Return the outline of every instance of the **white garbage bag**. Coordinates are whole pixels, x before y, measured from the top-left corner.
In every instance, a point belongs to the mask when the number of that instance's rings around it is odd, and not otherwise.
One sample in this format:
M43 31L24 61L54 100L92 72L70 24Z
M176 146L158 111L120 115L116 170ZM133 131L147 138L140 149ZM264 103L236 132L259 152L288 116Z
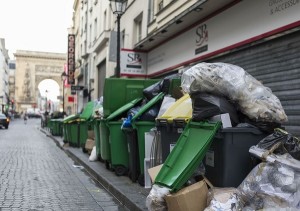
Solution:
M181 85L184 92L191 94L197 92L206 92L215 94L225 96L237 103L241 111L251 119L258 121L282 123L287 121L287 117L278 98L273 94L270 88L266 87L240 67L235 65L223 63L200 63L185 71L182 76Z

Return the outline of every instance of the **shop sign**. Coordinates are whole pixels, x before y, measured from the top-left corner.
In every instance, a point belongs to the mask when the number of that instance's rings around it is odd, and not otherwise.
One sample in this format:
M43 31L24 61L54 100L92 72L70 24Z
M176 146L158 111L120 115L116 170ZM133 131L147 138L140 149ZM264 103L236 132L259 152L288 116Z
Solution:
M68 37L68 80L68 84L75 84L75 79L74 75L75 71L75 35L73 34L69 34Z
M121 65L120 63L121 69L121 75L126 76L142 76L146 75L146 55L147 57L146 53L127 49L122 49L121 52Z

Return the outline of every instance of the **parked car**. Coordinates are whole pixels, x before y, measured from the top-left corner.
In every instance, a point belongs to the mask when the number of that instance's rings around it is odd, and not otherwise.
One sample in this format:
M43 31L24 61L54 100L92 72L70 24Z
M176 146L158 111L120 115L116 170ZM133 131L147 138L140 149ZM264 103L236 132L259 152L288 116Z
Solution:
M8 129L9 123L10 123L10 119L4 114L1 113L0 116L0 126L5 127L3 128Z

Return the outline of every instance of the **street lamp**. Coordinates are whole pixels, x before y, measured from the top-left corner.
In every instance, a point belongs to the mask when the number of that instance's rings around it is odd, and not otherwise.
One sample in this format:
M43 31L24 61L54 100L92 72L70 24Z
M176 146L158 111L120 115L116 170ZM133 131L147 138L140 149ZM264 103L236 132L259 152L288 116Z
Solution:
M64 94L66 94L64 92L65 80L67 80L68 75L64 72L61 74L62 83L63 82L62 86L63 90L62 88L62 94L63 108L63 114L65 114L64 108L65 108Z
M45 107L46 112L45 112L47 115L47 109L48 111L47 106L48 108L47 96L48 90L45 90L46 100L46 109Z
M129 0L108 0L112 3L110 3L110 7L114 15L115 13L117 17L117 58L116 77L119 78L120 76L120 21L121 17L124 13L127 6L127 1Z

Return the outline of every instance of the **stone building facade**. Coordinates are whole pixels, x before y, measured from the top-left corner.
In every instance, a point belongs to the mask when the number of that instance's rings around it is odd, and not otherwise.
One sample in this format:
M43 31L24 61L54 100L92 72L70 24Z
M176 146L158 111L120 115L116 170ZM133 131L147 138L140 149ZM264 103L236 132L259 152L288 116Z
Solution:
M33 51L29 51L17 50L14 55L16 60L15 81L15 109L18 113L26 110L29 108L39 108L39 104L41 104L41 94L38 88L38 86L43 80L48 79L52 79L59 85L60 89L61 97L62 95L62 83L61 75L64 70L64 66L66 62L66 54L59 53L37 52ZM65 89L65 108L73 106L67 102L68 97L69 89Z

